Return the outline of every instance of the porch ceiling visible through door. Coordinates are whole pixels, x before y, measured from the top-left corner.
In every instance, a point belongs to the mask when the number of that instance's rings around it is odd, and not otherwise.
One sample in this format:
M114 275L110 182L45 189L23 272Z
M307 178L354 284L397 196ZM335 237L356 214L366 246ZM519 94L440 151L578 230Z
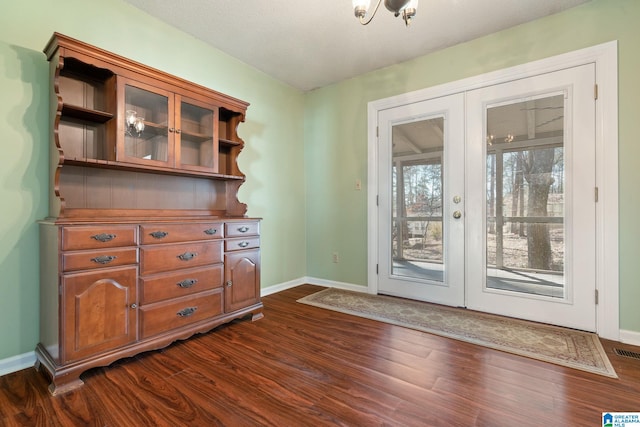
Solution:
M493 139L492 143L496 145L530 139L540 136L560 136L563 128L563 97L547 97L529 101L523 109L520 103L512 103L491 109L489 114L493 115L487 137ZM421 120L399 125L393 127L393 150L394 156L405 156L430 152L442 143L442 122L431 120Z

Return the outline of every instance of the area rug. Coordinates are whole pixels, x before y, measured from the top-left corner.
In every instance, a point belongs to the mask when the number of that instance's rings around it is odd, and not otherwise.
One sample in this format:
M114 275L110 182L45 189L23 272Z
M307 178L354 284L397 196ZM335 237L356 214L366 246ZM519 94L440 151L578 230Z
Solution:
M299 299L298 302L310 305L430 333L556 364L614 378L617 376L596 334L467 310L399 298L329 288Z

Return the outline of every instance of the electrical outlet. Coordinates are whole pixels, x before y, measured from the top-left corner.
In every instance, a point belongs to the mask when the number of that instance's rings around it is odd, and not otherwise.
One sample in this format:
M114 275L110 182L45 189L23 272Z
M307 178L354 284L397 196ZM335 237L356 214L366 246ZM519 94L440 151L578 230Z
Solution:
M338 263L339 261L339 256L338 252L334 252L332 256L333 263Z
M360 179L357 179L355 183L355 190L361 190L362 188L362 184Z

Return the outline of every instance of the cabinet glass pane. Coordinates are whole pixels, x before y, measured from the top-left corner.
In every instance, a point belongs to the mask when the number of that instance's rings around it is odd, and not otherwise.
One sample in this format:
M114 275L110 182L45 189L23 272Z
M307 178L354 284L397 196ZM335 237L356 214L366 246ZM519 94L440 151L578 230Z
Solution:
M197 166L212 169L214 165L214 110L205 108L182 101L180 107L181 126L180 133L180 163L183 165Z
M125 157L132 157L145 160L168 161L168 126L169 102L168 97L132 86L126 84L125 89Z

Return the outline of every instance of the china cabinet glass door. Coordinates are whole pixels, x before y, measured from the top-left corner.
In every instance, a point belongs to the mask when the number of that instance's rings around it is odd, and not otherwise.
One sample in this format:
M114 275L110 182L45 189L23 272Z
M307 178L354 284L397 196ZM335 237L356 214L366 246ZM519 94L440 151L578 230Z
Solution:
M176 126L175 130L177 144L176 167L183 169L200 170L210 172L217 172L218 157L217 142L217 109L201 102L176 95L176 105L179 105L179 114L176 120Z
M119 140L117 156L119 161L130 162L158 166L173 167L174 159L173 137L174 121L172 93L137 82L127 81L120 87L124 92L124 104L120 106L120 123Z

